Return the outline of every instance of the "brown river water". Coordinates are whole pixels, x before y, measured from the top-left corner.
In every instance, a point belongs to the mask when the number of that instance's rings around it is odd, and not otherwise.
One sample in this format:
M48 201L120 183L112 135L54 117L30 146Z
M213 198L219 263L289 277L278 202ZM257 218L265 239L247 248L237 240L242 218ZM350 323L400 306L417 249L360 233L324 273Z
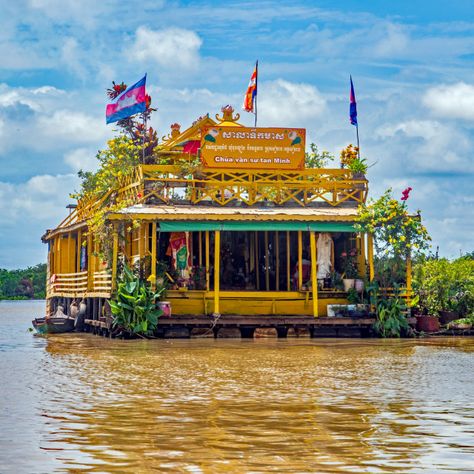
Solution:
M310 339L216 340L212 339L131 341L111 340L87 334L71 334L36 337L27 331L33 316L43 314L44 302L0 302L0 473L96 472L113 473L450 473L474 472L474 338L435 338L420 340Z

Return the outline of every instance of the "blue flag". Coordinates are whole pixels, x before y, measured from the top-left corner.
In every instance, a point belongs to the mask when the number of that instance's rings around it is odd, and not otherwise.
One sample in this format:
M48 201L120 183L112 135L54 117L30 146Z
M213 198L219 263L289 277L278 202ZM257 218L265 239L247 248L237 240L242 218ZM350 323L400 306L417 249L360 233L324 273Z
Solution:
M350 122L351 124L356 126L358 125L357 118L357 105L354 90L352 79L351 75L350 78L350 83L351 87L350 94Z

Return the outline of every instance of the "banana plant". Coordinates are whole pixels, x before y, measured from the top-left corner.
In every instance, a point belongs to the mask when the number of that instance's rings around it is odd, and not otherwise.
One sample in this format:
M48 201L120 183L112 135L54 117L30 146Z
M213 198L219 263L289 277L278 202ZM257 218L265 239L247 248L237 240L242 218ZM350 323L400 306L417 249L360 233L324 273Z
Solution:
M162 313L162 310L156 307L156 303L160 298L165 290L165 287L161 287L154 292L147 283L139 279L126 264L123 268L123 273L117 287L116 293L110 304L113 317L113 327L126 333L146 336L152 335L157 326L158 320Z

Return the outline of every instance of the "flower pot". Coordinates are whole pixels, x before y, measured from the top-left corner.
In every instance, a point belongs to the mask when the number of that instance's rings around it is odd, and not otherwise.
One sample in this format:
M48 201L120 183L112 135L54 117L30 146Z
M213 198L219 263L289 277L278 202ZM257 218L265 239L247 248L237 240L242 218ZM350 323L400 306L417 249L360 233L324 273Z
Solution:
M348 292L350 288L354 288L355 280L356 279L349 279L345 278L347 279L343 279L344 291L347 292Z
M441 324L442 325L446 325L451 322L457 319L460 317L458 313L451 311L439 311L439 320Z
M416 315L416 328L418 331L422 331L426 333L438 332L440 328L439 320L437 317L428 315Z
M162 317L171 317L171 303L166 301L159 301L157 304L157 305L163 312Z
M355 288L358 293L362 293L364 290L364 281L361 279L355 279Z
M448 326L452 329L463 330L469 330L472 328L472 324L470 323L455 323Z

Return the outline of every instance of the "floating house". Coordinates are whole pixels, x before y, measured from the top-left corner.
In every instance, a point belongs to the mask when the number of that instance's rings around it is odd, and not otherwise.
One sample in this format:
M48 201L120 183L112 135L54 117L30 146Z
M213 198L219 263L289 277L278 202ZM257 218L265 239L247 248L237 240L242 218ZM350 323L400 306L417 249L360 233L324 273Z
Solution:
M154 152L160 164L139 164L132 175L125 177L119 188L108 190L99 201L86 202L83 198L56 228L46 232L42 240L48 244L48 311L52 312L60 302L66 309L73 299L82 299L87 305L86 320L90 325L105 328L111 326L104 308L116 289L118 269L123 261L139 267L143 278L153 285L161 284L164 277L170 284L165 298L171 305L171 317L160 318L160 327L206 327L219 317L219 324L245 328L272 326L278 329L301 326L311 329L326 327L368 327L374 320L331 317L334 305L347 305L347 293L335 278L344 273L342 255L353 255L360 278L373 279L373 244L371 236L356 232L354 227L358 205L367 199L368 182L365 176L355 176L346 168L305 168L305 130L294 128L251 128L242 126L232 107L227 106L213 119L206 114L184 131L175 123ZM111 202L123 205L111 206L106 218L110 226L110 261L107 265L98 256L98 245L88 227L89 220L97 209Z

